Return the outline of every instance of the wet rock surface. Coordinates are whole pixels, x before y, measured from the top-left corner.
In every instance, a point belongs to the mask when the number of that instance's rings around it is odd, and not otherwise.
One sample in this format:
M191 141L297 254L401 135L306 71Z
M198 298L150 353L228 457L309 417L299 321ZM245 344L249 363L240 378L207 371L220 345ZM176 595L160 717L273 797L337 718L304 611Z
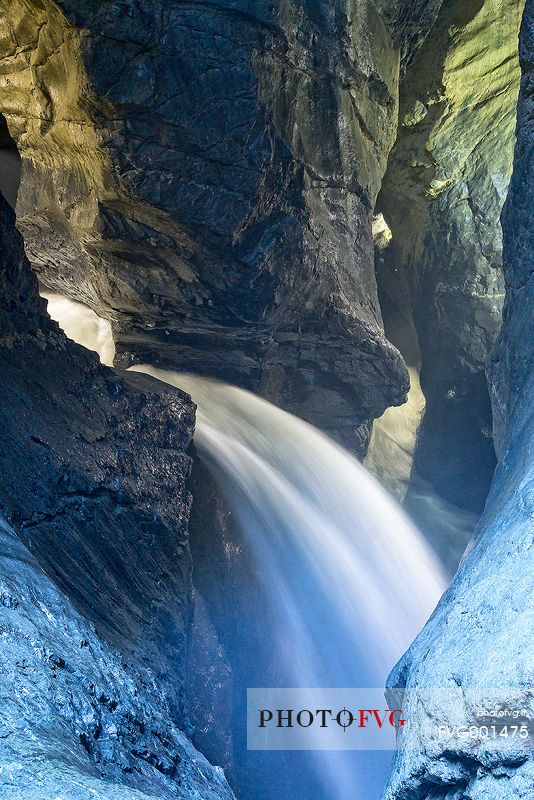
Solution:
M532 269L534 246L531 219L534 179L532 167L534 86L534 4L528 1L522 26L520 51L523 73L519 105L514 172L503 216L506 295L503 327L490 359L490 388L494 406L495 438L499 446L499 462L484 513L477 530L475 541L451 586L430 621L389 679L394 686L499 687L510 690L509 708L530 708L528 689L532 687L534 655L531 633L534 623L532 592L534 516L532 489L534 478L534 431L532 413L534 346ZM389 800L433 800L441 797L478 799L483 797L516 800L534 795L534 768L530 748L502 739L494 746L474 748L468 743L454 748L437 741L419 741L417 723L408 743L417 750L400 752L386 796ZM447 724L450 710L442 707L420 709L419 723L427 718ZM470 722L467 704L462 724Z
M172 712L156 676L126 668L123 659L97 636L93 625L80 615L6 523L0 519L0 625L2 640L0 651L0 732L1 796L7 800L64 798L70 800L145 800L149 798L213 800L234 798L220 770L214 769L171 722Z
M370 420L405 397L409 381L401 358L384 337L376 292L370 224L372 210L396 131L399 65L418 49L434 20L439 3L320 3L316 4L256 2L183 4L142 2L84 4L71 1L55 4L26 4L10 11L13 23L3 45L4 64L0 98L23 161L17 213L31 260L48 287L86 302L114 323L120 363L158 360L161 365L223 378L251 388L337 435L359 453L365 450Z
M2 798L49 797L51 790L67 798L141 798L146 796L202 798L233 797L224 779L193 748L176 726L186 726L184 699L185 663L191 613L190 559L187 526L191 499L186 484L191 462L186 452L194 427L194 407L187 395L141 375L119 375L99 364L96 355L70 342L46 314L10 208L0 195L0 511L9 524L1 523L2 587L1 591L2 727Z
M98 624L99 632L137 658L160 661L162 676L179 686L183 676L184 647L190 612L190 559L187 541L187 523L191 499L185 484L191 464L185 450L192 437L195 409L187 396L141 376L126 374L123 378L99 364L96 355L70 342L47 315L14 225L14 215L2 199L2 318L0 377L2 439L0 448L2 514L36 555L41 564L85 614Z
M429 35L409 65L400 88L399 130L378 201L392 233L392 243L377 276L382 291L400 306L411 307L421 352L421 385L426 398L426 411L415 456L415 469L447 500L477 513L482 510L495 464L491 434L491 411L485 376L485 362L500 328L504 291L502 264L502 239L499 218L511 174L519 66L517 56L517 34L524 4L522 0L488 0L470 3L459 0L444 4Z

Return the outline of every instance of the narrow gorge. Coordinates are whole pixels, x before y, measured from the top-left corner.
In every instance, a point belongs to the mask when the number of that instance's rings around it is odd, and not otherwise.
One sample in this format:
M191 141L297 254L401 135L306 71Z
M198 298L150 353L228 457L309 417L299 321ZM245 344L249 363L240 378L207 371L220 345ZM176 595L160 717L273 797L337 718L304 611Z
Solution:
M293 800L529 800L534 797L532 740L450 744L424 733L431 725L470 726L469 691L499 688L504 708L519 704L534 715L533 293L534 229L534 1L509 0L0 0L0 697L0 800ZM256 687L384 687L392 708L400 690L410 722L393 752L256 750L247 747L247 690ZM460 690L464 705L410 701L410 690Z

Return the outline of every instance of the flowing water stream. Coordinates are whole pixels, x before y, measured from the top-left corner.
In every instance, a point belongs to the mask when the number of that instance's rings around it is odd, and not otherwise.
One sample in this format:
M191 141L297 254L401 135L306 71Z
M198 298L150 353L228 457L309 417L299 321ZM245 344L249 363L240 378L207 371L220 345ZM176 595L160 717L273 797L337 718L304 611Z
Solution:
M242 528L255 557L269 577L273 606L284 605L287 624L282 637L293 642L292 671L296 686L351 686L358 675L362 685L382 686L388 673L425 623L444 589L445 581L439 563L424 540L393 499L361 465L333 441L307 423L244 390L202 378L142 365L132 368L188 391L198 406L195 444L212 470ZM352 643L347 664L343 658L330 658L334 628L345 629L346 641Z
M187 391L198 406L195 445L210 469L238 521L251 558L261 576L264 651L270 654L273 685L300 687L383 687L387 674L426 622L447 582L434 553L398 505L359 462L315 428L247 391L203 378L141 365L133 368ZM312 761L323 788L316 796L331 800L375 800L374 788L366 787L365 766L350 753L315 753ZM236 648L249 646L245 635ZM248 677L245 668L241 679L246 689ZM48 307L53 317L56 310L52 302ZM70 318L70 335L76 339ZM101 340L94 349L103 349Z
M268 639L268 665L262 679L289 687L382 687L390 670L423 626L446 585L436 557L394 500L361 465L333 441L308 424L247 391L199 377L153 368L146 364L133 368L187 391L198 405L195 445L210 468L242 530L245 542L263 575L261 603L257 609L263 636ZM297 759L274 758L272 769L282 786L295 765L315 772L317 781L308 788L308 797L336 800L375 800L388 773L389 756L377 754L321 751ZM247 663L247 651L238 660L241 698L261 671ZM235 637L231 648L249 650L249 636ZM269 795L274 798L286 795L286 787ZM249 763L253 769L265 756L261 754ZM244 707L236 725L245 726Z

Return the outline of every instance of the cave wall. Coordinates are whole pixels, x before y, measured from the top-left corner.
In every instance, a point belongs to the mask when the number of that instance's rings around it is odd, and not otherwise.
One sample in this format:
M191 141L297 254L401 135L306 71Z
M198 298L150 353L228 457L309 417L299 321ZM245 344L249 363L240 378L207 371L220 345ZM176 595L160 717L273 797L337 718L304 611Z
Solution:
M342 438L354 451L365 451L370 420L405 398L409 380L400 356L384 338L373 270L371 215L396 132L400 65L413 57L435 19L440 3L336 2L307 3L300 0L183 4L160 2L37 3L27 0L7 6L1 37L0 103L22 157L22 178L18 201L18 220L32 263L47 287L83 301L113 322L120 364L142 359L223 378L257 391Z
M534 433L532 402L534 383L534 337L532 265L534 261L534 241L531 221L534 186L533 153L534 141L534 2L528 0L521 28L520 53L522 72L513 176L502 217L504 236L503 266L506 289L503 326L491 354L488 373L495 420L495 438L499 451L499 461L488 500L471 549L431 620L389 678L392 686L490 687L500 688L502 708L527 708L531 719L534 607L532 594L534 515L532 488L534 480ZM440 704L419 706L407 743L411 750L399 752L386 796L388 800L423 800L497 797L501 800L517 800L534 795L534 764L529 747L501 739L496 746L473 746L468 740L453 747L436 740L420 740L420 726L427 718L446 725L454 712ZM469 724L472 719L468 702L456 723Z
M485 376L485 362L500 327L504 290L502 267L502 241L499 217L511 174L519 67L517 55L517 35L524 2L520 0L489 0L466 3L462 0L445 2L427 39L408 67L400 89L399 131L378 200L392 233L391 246L378 264L378 280L382 291L398 308L412 311L421 353L421 384L426 400L426 411L415 456L415 470L449 501L473 511L482 511L495 463L491 433L491 411Z
M25 253L12 210L0 194L0 523L2 664L0 724L5 731L0 737L1 797L50 797L51 786L69 800L96 796L101 798L150 797L233 797L223 777L196 752L178 728L188 728L184 686L187 649L191 620L191 564L187 529L191 500L187 484L190 468L189 446L194 426L194 406L188 396L143 375L118 374L100 365L95 354L70 342L48 316Z
M37 283L24 253L21 237L15 230L13 212L0 197L2 257L0 321L0 379L2 439L0 445L0 497L2 514L37 556L43 566L84 612L98 625L99 632L131 658L161 664L162 677L170 669L177 671L177 713L184 669L185 645L190 614L190 559L187 542L187 525L191 500L186 484L191 462L185 451L191 439L194 425L194 407L188 397L142 377L126 374L122 377L101 366L95 354L70 342L46 314L44 301L37 295Z
M192 800L232 800L233 796L221 771L213 768L172 722L172 712L163 695L146 683L146 676L125 664L119 653L97 636L93 625L79 614L4 520L0 519L0 622L3 642L0 651L0 790L3 800L48 800L59 797L65 800Z

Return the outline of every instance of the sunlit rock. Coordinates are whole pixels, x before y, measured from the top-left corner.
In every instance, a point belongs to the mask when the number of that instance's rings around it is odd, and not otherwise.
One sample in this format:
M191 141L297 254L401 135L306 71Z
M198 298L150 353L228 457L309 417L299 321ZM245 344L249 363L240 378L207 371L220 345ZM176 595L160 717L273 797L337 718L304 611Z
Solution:
M392 262L403 278L413 312L422 358L421 383L426 399L426 414L415 459L417 470L448 500L476 513L482 511L495 463L491 433L491 412L484 372L486 359L499 330L504 293L500 215L512 169L514 128L519 75L517 48L518 28L524 3L520 0L487 0L471 3L455 0L444 5L428 38L409 66L401 84L399 130L378 203L392 231ZM395 290L387 269L379 272L379 281L387 293ZM395 294L402 298L402 287Z
M388 408L381 417L374 422L369 448L365 462L368 468L401 499L405 497L412 474L414 452L418 434L425 407L425 399L421 390L418 373L415 368L409 368L410 382L410 389L406 403L401 406Z

